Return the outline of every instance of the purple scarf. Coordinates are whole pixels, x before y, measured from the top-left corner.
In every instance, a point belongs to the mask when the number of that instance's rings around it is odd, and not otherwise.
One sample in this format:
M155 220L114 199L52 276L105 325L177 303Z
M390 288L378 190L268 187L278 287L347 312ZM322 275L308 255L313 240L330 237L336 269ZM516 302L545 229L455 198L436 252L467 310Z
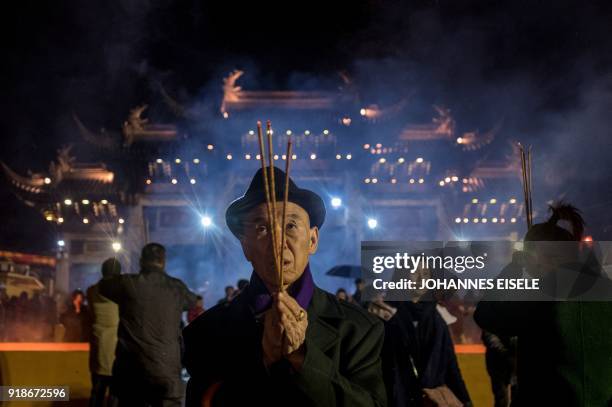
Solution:
M288 293L294 298L303 309L307 309L314 293L314 284L309 265L308 263L303 273L288 289ZM260 314L269 308L272 303L272 298L263 282L257 274L253 272L251 279L250 285L253 290L252 304L255 314Z

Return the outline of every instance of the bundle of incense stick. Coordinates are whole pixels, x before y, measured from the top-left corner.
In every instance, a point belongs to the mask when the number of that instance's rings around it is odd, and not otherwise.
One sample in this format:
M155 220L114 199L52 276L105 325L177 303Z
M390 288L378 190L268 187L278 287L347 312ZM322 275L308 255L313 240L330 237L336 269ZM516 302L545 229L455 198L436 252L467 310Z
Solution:
M532 193L531 186L532 178L531 174L532 166L532 151L530 145L526 152L523 144L518 143L521 160L521 166L523 190L524 196L526 217L528 229L533 225L532 200Z
M266 165L265 150L263 135L262 125L260 121L257 122L258 137L259 143L261 164L263 173L267 212L268 218L268 228L273 250L274 262L274 267L279 279L279 291L283 289L284 281L283 271L286 222L286 210L288 199L290 164L292 156L292 142L290 136L287 145L284 193L282 208L281 234L280 241L277 235L276 202L276 196L275 177L273 161L273 133L271 127L271 123L268 119L266 126L269 160L270 166Z

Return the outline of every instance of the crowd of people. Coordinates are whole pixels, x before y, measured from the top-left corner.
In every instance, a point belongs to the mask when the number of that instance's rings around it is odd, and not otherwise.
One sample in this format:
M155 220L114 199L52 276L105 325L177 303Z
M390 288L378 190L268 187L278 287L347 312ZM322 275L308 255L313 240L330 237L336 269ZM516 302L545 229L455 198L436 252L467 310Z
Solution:
M8 296L5 288L0 285L0 342L88 342L91 338L93 318L91 305L95 296L89 292L85 293L79 289L75 290L67 297L59 294L55 297L50 296L45 290L35 292L31 295L24 291L18 296ZM218 304L228 303L240 294L241 290L245 288L249 281L241 278L236 287L228 285L225 289L225 296L219 300ZM196 304L184 314L183 326L192 321L205 311L203 297L198 294Z
M44 291L39 291L30 296L24 291L18 296L8 296L4 288L0 286L0 342L42 342L53 341L76 342L86 342L90 339L92 314L89 312L90 296L79 289L73 291L66 300L61 294L53 298ZM452 315L452 322L449 326L453 343L480 343L480 330L474 326L473 316L476 304L453 297L442 304ZM345 288L336 289L336 299L368 308L369 303L361 301L362 292L366 283L358 277L355 281L355 289L351 295ZM235 286L229 285L224 288L224 296L216 304L227 304L239 295L250 281L241 278ZM203 297L198 295L196 305L187 312L183 323L190 323L205 310ZM470 324L471 329L465 329L465 324Z
M23 292L18 296L13 295L9 297L5 287L0 287L0 341L19 342L53 341L55 337L55 328L59 320L60 315L68 308L57 307L58 299L51 297L45 292L36 292L29 296L27 292Z
M80 290L74 290L67 299L59 294L53 298L45 291L37 291L30 295L24 291L18 296L8 296L4 287L0 292L0 342L86 342L90 339L91 325L91 315L89 311L86 297L84 292Z

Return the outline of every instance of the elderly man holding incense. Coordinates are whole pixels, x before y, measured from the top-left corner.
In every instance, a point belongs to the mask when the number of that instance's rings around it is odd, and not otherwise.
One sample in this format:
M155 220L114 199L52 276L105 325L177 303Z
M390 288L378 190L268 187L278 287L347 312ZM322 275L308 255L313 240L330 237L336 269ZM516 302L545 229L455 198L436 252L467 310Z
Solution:
M213 307L184 329L186 347L185 364L191 377L187 392L187 406L352 406L386 406L385 388L382 379L380 353L383 341L383 325L364 310L347 302L341 302L315 285L309 264L309 256L316 252L319 241L319 231L325 219L325 207L320 197L313 192L299 188L281 169L268 167L264 165L254 177L245 195L232 203L225 214L228 227L240 242L246 259L252 264L253 270L249 286L226 307Z

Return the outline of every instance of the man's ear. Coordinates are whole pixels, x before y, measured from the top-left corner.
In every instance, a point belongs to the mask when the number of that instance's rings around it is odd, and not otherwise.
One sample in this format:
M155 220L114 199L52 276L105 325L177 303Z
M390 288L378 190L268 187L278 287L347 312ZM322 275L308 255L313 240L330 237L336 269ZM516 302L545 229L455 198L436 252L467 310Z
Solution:
M316 226L312 228L311 228L309 233L310 233L309 255L316 253L318 246L319 238L319 234L318 227Z

